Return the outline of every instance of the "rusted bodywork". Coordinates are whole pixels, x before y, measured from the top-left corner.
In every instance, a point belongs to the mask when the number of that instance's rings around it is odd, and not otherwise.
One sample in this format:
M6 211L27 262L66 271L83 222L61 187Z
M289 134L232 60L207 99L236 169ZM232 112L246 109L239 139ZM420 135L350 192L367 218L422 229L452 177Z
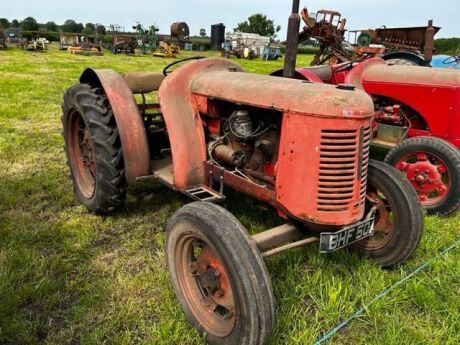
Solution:
M131 89L121 75L111 70L102 70L86 69L83 73L80 79L80 83L86 83L96 87L102 87L109 101L116 120L122 146L127 180L131 182L135 181L137 177L147 176L150 172L150 156L145 127L141 117Z
M373 113L373 103L363 92L356 90L341 90L327 86L306 84L299 81L242 73L241 69L227 60L215 59L207 59L184 66L163 81L159 94L163 114L167 126L172 153L174 180L174 187L179 190L200 184L207 184L208 177L202 164L207 161L206 137L205 130L211 126L213 118L227 115L215 111L221 101L234 106L274 112L280 116L281 128L277 159L274 163L272 192L263 192L254 182L246 181L236 174L222 173L224 182L238 190L244 189L246 193L267 201L288 216L304 221L332 225L342 225L356 222L363 217L369 142L370 138L370 124ZM213 176L220 176L217 168Z

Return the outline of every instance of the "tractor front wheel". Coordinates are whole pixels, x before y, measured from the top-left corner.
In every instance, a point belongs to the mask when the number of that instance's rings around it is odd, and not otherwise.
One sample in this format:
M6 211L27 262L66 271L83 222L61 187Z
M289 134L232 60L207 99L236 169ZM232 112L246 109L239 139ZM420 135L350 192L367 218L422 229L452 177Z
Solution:
M420 203L414 190L404 177L392 167L382 162L371 160L369 164L366 207L366 213L373 212L375 216L374 229L374 234L370 237L355 243L354 247L365 256L373 259L381 266L387 268L393 267L406 261L419 244L423 231L423 215Z
M393 166L404 174L415 189L420 199L422 206L426 209L428 214L450 215L460 207L460 153L454 146L447 142L438 138L432 137L415 137L403 141L390 151L386 157L385 162Z
M66 91L62 106L63 114L62 119L65 148L74 186L75 193L80 202L93 212L103 214L111 212L122 205L126 195L127 187L121 143L114 116L107 98L101 89L92 87L86 84L77 84Z
M266 343L273 326L274 316L274 300L268 275L263 261L256 246L244 228L228 211L214 204L203 202L196 202L184 206L174 214L167 226L166 257L168 271L177 297L188 319L192 325L205 334L208 343L221 345L240 344L251 344L256 345Z

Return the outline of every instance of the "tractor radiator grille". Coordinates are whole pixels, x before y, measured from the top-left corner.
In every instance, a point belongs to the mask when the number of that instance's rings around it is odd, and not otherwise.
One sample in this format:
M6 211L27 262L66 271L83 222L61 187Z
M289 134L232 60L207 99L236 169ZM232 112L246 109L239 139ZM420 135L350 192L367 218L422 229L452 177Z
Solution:
M359 181L360 195L360 204L364 204L365 200L367 177L367 170L369 158L369 151L371 131L370 127L354 130L322 130L321 136L320 159L319 185L317 209L324 212L332 212L347 211L355 194L356 179Z

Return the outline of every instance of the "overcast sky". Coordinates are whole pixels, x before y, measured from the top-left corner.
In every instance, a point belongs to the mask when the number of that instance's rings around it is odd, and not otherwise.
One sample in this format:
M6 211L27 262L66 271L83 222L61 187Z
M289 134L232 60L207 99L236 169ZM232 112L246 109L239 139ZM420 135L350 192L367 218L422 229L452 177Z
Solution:
M168 34L171 22L184 21L188 23L192 35L197 35L202 27L209 33L211 24L223 22L229 31L233 29L239 21L245 20L250 14L263 13L283 27L279 37L285 38L286 33L285 29L292 4L292 0L279 0L275 1L259 0L143 0L122 1L110 0L15 0L11 1L0 0L0 17L21 20L28 16L33 16L39 22L54 21L60 25L68 18L84 23L89 22L106 24L117 24L129 28L138 21L145 25L158 24L161 33ZM431 0L303 0L301 6L308 6L309 12L315 12L320 9L332 9L341 12L343 17L347 19L348 30L379 27L383 25L390 26L425 26L428 19L434 19L434 24L443 28L436 37L460 37L460 28L457 17L460 12L460 0L444 0L439 2Z

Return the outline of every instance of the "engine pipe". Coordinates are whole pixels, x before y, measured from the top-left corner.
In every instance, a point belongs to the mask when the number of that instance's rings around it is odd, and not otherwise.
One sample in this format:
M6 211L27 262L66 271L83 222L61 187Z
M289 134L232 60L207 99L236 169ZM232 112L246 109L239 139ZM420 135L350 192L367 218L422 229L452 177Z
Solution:
M300 21L301 19L299 14L300 4L300 0L293 0L292 13L289 18L288 24L288 28L286 44L286 50L284 64L283 77L290 78L294 78L295 76L296 61L297 57L299 38Z

